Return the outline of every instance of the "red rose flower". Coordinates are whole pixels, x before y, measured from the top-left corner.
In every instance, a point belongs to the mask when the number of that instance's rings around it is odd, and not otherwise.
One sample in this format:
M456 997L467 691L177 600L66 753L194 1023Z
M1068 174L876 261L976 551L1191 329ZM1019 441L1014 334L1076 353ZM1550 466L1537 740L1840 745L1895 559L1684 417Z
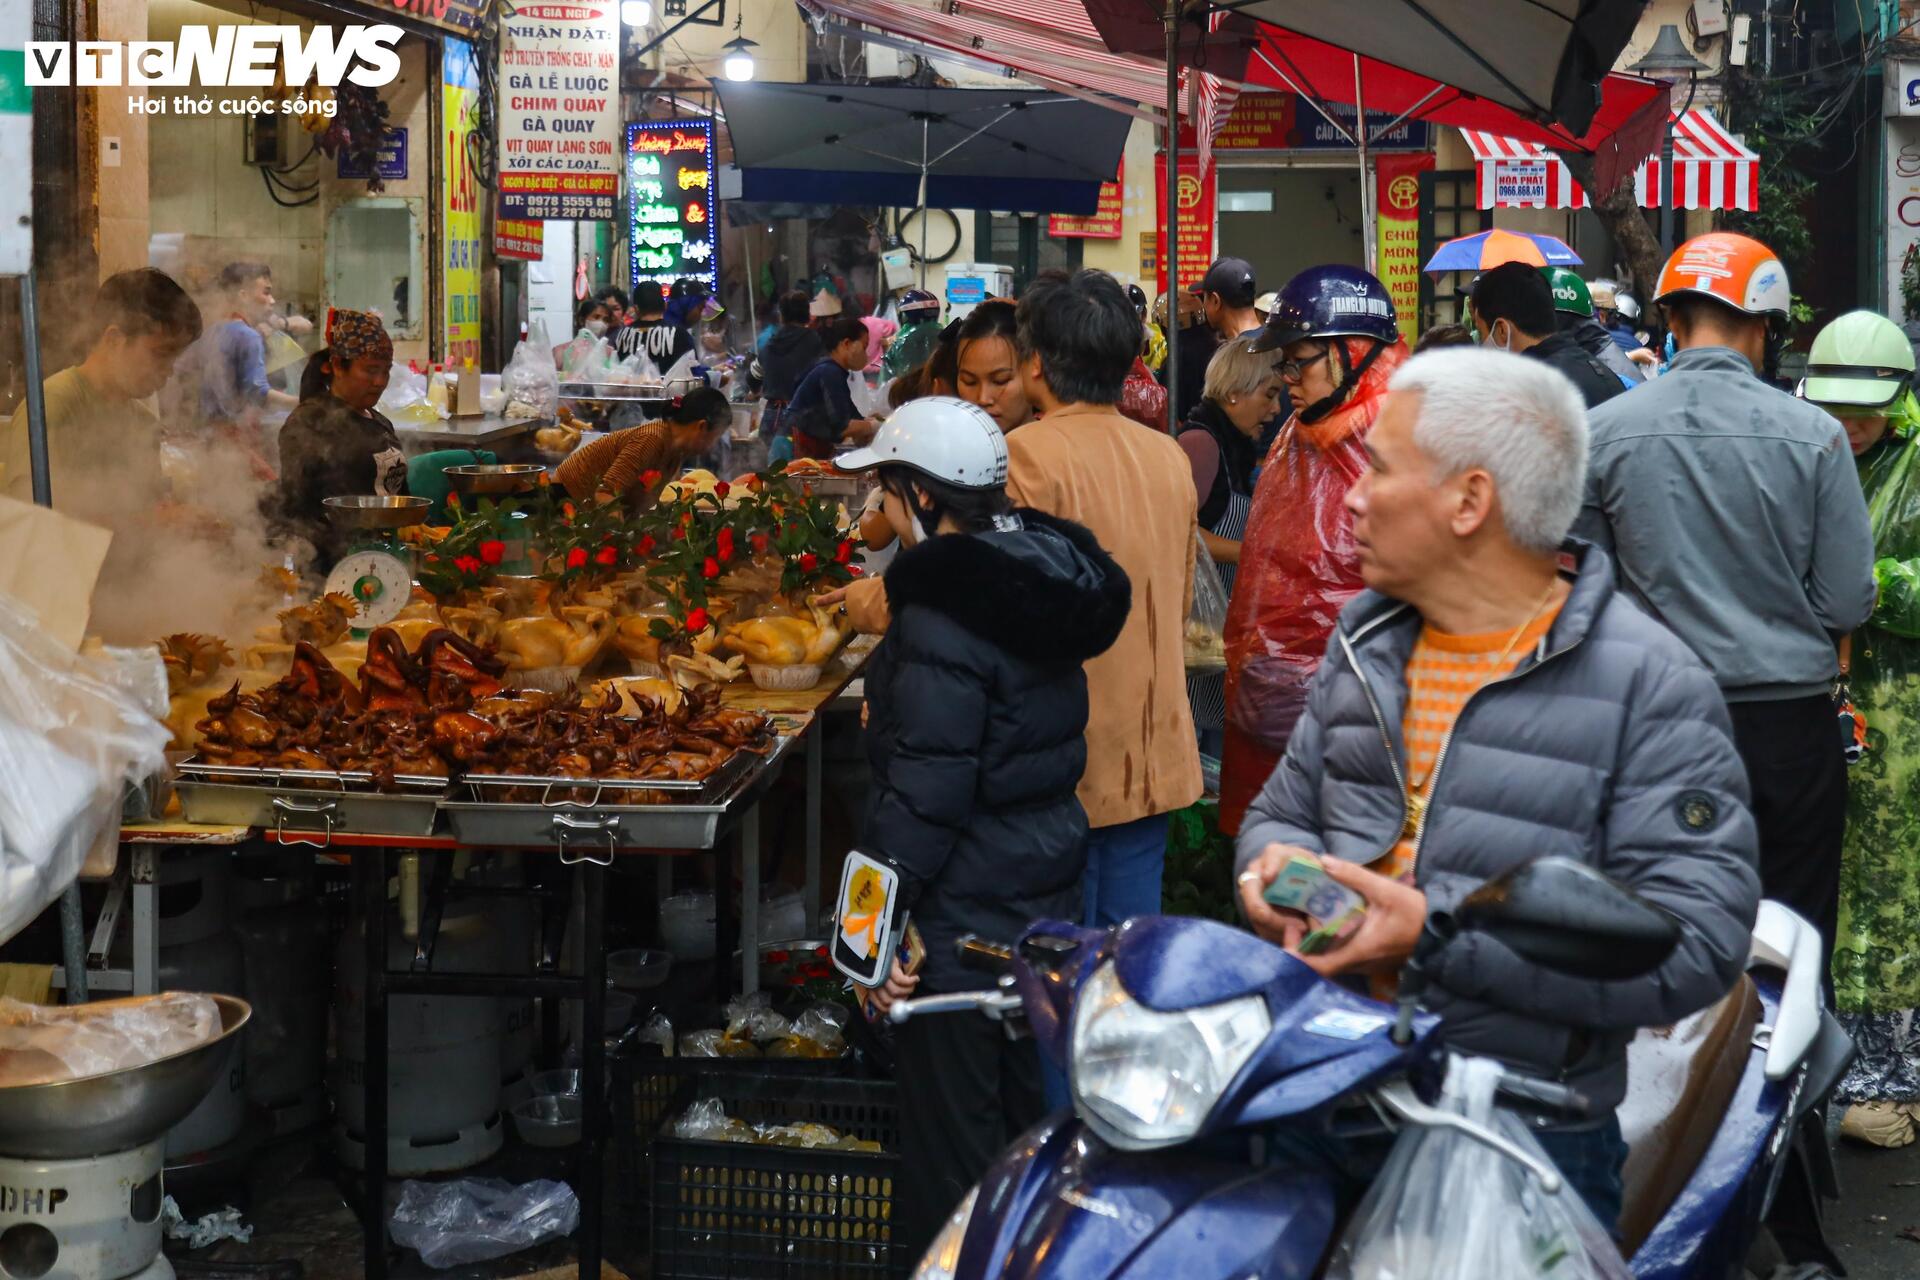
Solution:
M761 532L750 535L749 541L756 554L764 554L769 546L769 536Z
M685 629L689 635L696 635L706 630L710 623L709 613L703 608L696 607L687 613L685 621Z
M848 570L851 575L855 577L861 576L864 571L862 567L857 565L849 565Z
M813 553L809 552L802 555L799 562L803 572L811 574L816 571L819 565L819 558Z
M723 500L728 497L731 487L726 481L720 481L716 483L713 491L716 497Z
M636 555L645 556L651 553L656 545L656 541L651 534L643 536L634 549Z
M703 561L702 572L703 577L710 580L719 577L722 568L715 558L708 557Z
M432 564L439 563L441 558L436 554L430 554L426 556L426 562Z
M758 492L762 490L764 483L761 477L757 474L753 474L748 476L744 482L747 488L753 492Z
M562 513L565 520L570 522L576 516L576 509L572 502L568 501L562 503Z
M671 540L676 542L686 539L686 529L679 527L675 527L671 532Z
M585 566L588 561L588 554L584 548L574 546L567 554L565 563L568 569L577 569Z
M481 560L469 555L457 557L454 563L456 568L464 574L472 575L477 574L482 570L483 566Z
M506 550L506 544L499 540L489 540L479 543L477 549L480 558L486 565L496 566L502 563Z
M722 527L716 537L716 547L718 559L723 563L731 560L735 551L735 536L733 530L729 527Z
M618 558L618 549L610 544L601 548L594 556L595 562L600 565L610 567L616 565Z
M850 540L843 540L837 546L834 557L837 564L846 565L851 561L853 548Z
M644 471L640 479L641 487L650 490L660 483L663 474L655 468Z

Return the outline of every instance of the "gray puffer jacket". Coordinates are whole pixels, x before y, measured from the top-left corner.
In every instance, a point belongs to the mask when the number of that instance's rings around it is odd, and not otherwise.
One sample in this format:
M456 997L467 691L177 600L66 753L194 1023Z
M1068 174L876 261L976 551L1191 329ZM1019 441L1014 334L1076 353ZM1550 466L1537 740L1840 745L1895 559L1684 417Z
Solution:
M1585 980L1543 972L1488 936L1462 935L1440 954L1427 1006L1443 1016L1445 1041L1457 1051L1498 1058L1527 1073L1572 1084L1601 1108L1617 1106L1626 1085L1625 1047L1638 1028L1668 1025L1722 997L1744 968L1758 902L1757 841L1744 769L1733 743L1728 712L1711 675L1689 649L1615 590L1613 566L1602 551L1570 542L1579 569L1570 595L1544 641L1509 677L1484 687L1464 707L1432 780L1415 876L1432 909L1450 909L1481 883L1531 859L1555 854L1582 860L1675 914L1684 932L1675 953L1653 974L1625 982ZM1254 803L1237 842L1240 867L1275 841L1369 863L1393 847L1404 823L1404 671L1423 622L1412 606L1365 591L1344 609L1285 757Z

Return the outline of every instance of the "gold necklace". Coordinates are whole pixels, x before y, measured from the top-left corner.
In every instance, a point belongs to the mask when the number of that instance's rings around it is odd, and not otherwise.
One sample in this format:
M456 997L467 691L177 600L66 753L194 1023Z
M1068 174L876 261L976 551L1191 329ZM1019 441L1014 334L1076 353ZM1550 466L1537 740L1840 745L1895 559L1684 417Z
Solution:
M1445 750L1444 742L1442 751L1436 754L1426 773L1416 779L1409 768L1409 792L1407 802L1407 816L1403 829L1403 838L1417 840L1427 808L1426 787ZM1551 601L1559 585L1557 575L1534 609L1512 634L1489 668L1489 677L1479 688L1495 679L1521 637L1538 619Z

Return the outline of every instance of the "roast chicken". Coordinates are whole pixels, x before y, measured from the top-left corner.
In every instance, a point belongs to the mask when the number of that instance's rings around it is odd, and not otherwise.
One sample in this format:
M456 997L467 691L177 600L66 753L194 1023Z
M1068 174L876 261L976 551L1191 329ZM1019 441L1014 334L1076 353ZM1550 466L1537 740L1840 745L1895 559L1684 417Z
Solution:
M614 618L607 610L589 606L561 606L557 616L546 614L508 618L499 623L497 643L511 670L531 670L554 667L584 667L596 658L615 630Z
M772 616L753 619L726 627L724 643L729 650L744 655L750 662L778 666L824 663L830 659L847 637L840 623L824 609L813 607L809 618Z

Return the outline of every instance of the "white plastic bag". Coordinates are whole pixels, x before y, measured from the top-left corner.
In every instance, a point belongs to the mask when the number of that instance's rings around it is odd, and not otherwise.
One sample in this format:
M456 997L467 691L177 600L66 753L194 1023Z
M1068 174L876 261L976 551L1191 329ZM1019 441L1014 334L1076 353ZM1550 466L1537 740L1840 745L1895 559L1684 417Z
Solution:
M849 388L853 403L860 416L867 419L883 414L888 409L884 393L869 385L863 373L858 371L848 373Z
M559 405L558 378L550 344L541 323L536 321L529 338L518 343L502 375L502 388L506 393L507 403L503 414L512 419L527 418L550 419L557 413Z
M1227 591L1208 548L1196 532L1195 539L1195 568L1191 601L1183 638L1185 669L1191 675L1203 675L1224 672L1226 665L1224 630L1229 600Z
M579 1200L564 1182L537 1180L519 1186L497 1179L465 1178L445 1183L405 1182L389 1223L393 1239L402 1246L415 1249L428 1266L441 1269L502 1257L572 1233L579 1223Z
M1399 1137L1385 1165L1354 1214L1324 1274L1326 1280L1582 1280L1633 1280L1606 1232L1575 1190L1563 1183L1557 1194L1547 1194L1527 1167L1466 1134L1450 1128L1410 1127ZM1552 1163L1518 1117L1494 1107L1495 1090L1503 1069L1498 1062L1471 1058L1452 1063L1439 1105L1492 1128L1542 1162Z
M0 942L24 927L74 879L89 849L120 817L125 788L164 766L169 729L142 707L152 701L153 680L165 681L158 650L146 650L144 675L136 654L116 650L111 657L80 658L42 631L30 612L11 597L0 596Z

